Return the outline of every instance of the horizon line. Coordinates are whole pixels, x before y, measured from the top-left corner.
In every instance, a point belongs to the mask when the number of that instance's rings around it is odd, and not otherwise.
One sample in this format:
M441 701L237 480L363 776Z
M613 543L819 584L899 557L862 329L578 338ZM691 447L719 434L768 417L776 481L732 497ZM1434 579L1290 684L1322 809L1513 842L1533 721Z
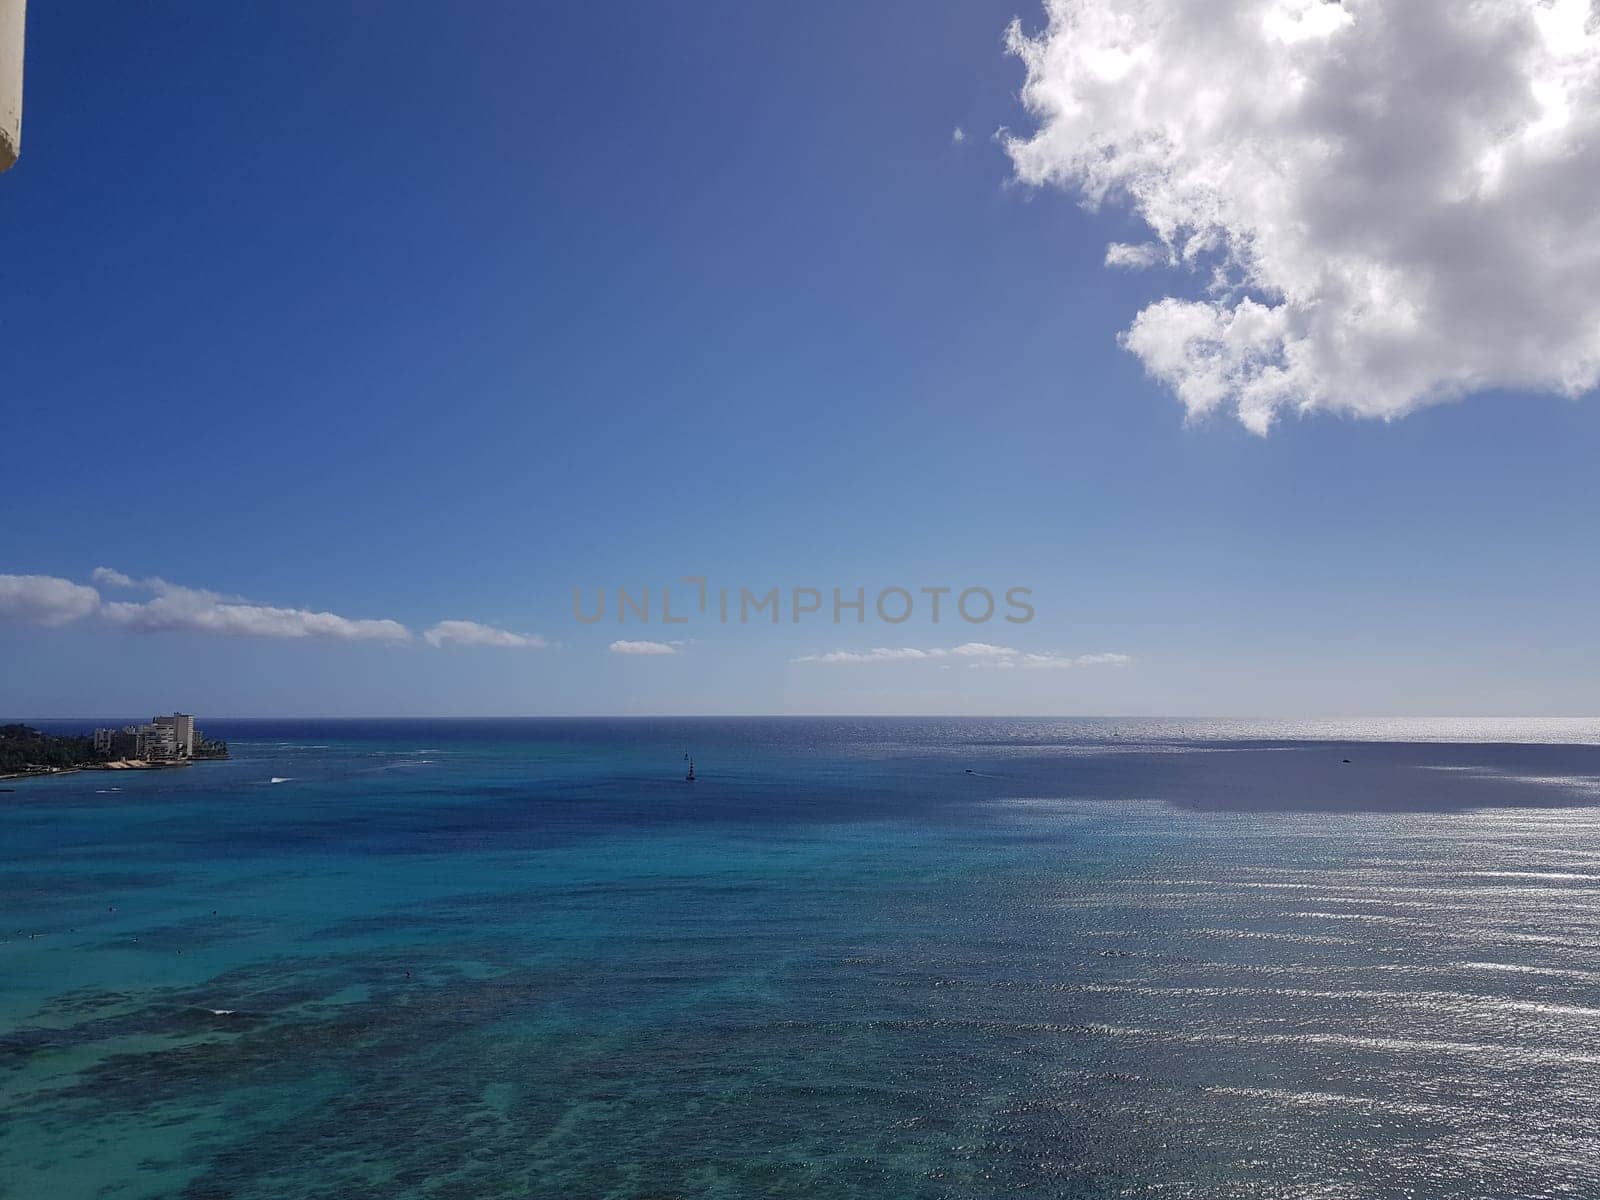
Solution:
M860 712L752 713L602 713L487 714L279 714L257 715L205 714L205 720L236 721L323 720L328 721L415 720L673 720L902 719L991 720L1143 720L1320 721L1429 720L1513 721L1518 720L1567 721L1600 720L1600 714L1452 714L1446 713L1412 714L1378 713L1325 715L1295 714L1284 715L1244 714L1013 713L884 713ZM2 716L0 724L26 723L31 721L118 721L133 718L133 713L54 716Z

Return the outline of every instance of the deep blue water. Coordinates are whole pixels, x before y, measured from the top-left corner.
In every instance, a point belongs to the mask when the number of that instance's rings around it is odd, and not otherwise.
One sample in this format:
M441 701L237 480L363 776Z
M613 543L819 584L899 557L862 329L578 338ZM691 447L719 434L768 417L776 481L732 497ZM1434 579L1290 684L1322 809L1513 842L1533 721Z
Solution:
M16 1200L80 1197L385 1197L1596 1196L1600 1182L1600 726L1593 722L1402 722L1301 726L1212 722L821 720L201 722L235 757L179 770L1 782L0 917L0 1196ZM699 780L683 782L684 752L694 752Z

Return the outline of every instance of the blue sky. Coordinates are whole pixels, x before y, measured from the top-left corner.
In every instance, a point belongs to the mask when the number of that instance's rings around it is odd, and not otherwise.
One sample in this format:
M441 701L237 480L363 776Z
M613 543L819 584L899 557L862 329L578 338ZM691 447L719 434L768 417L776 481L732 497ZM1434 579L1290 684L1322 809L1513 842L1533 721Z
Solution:
M1138 311L1164 297L1204 297L1203 273L1106 269L1106 244L1147 238L1137 214L1114 201L1090 212L1071 187L1025 182L994 131L1040 126L1019 96L1026 68L1004 45L1008 21L1043 30L1044 11L1011 4L763 6L124 5L72 3L31 7L23 158L0 182L6 256L0 271L0 573L97 586L104 605L146 603L152 591L94 584L97 566L279 608L401 623L405 641L142 630L139 620L0 621L0 712L21 717L133 714L177 707L211 715L871 712L1199 714L1593 714L1597 706L1600 404L1505 386L1376 420L1333 405L1280 415L1263 437L1222 410L1197 418L1117 340ZM1029 586L1037 615L1028 625L901 624L581 625L572 616L572 588L656 587L693 573L733 587ZM880 647L946 650L971 642L1064 661L1059 669L979 669L974 654L869 662L792 661ZM547 646L430 645L421 634L448 619L538 636ZM683 642L670 654L616 654L615 639Z

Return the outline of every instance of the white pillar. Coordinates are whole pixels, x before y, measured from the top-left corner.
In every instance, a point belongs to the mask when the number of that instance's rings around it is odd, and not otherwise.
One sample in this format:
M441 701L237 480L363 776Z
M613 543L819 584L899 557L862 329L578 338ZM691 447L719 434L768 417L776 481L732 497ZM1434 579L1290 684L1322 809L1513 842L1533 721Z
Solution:
M24 46L25 9L26 0L0 0L0 172L10 168L20 154Z

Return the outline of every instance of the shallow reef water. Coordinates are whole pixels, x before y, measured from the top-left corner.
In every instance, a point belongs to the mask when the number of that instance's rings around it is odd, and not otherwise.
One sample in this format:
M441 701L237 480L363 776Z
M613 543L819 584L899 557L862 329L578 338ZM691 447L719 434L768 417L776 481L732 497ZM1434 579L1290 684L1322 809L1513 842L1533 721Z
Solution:
M0 1198L120 1198L879 1197L1505 1197L1600 1195L1600 754L1600 730L1574 724L1267 727L1221 723L779 720L211 722L233 759L107 780L99 773L20 781L0 808Z

